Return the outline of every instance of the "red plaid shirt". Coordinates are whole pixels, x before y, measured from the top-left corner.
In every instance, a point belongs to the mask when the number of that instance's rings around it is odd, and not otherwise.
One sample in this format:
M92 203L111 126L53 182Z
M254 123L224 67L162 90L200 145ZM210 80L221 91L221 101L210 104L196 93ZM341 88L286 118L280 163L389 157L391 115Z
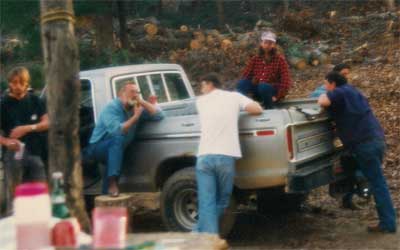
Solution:
M243 72L242 78L252 80L255 84L262 83L268 83L274 86L278 90L277 98L282 99L286 96L291 85L291 81L289 73L288 65L283 55L275 55L271 62L267 63L265 62L264 58L257 55L252 57L248 62Z

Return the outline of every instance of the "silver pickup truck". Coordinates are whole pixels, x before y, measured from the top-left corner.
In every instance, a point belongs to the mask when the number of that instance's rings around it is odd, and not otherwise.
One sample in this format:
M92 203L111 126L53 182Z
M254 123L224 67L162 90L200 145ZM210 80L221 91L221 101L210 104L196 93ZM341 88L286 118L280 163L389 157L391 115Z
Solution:
M161 192L161 214L166 227L173 231L189 231L197 218L196 184L194 170L200 132L200 126L195 105L195 96L190 83L182 67L172 64L147 64L115 67L80 72L82 86L81 115L81 145L86 146L92 129L100 112L106 104L116 97L118 85L132 80L138 84L142 96L145 100L151 95L156 95L160 106L166 114L165 120L157 122L148 122L139 128L136 140L126 150L120 185L123 192ZM340 161L341 146L335 142L332 124L326 115L320 113L315 100L303 99L280 102L276 109L266 110L259 116L252 116L242 113L240 119L240 136L243 158L237 162L237 170L234 193L230 209L225 217L227 222L223 224L223 230L229 231L233 224L235 206L239 204L248 204L250 200L256 200L257 207L261 213L280 203L282 208L299 205L310 190L336 181L344 176ZM87 193L96 192L93 185L88 184ZM84 170L89 180L91 174Z

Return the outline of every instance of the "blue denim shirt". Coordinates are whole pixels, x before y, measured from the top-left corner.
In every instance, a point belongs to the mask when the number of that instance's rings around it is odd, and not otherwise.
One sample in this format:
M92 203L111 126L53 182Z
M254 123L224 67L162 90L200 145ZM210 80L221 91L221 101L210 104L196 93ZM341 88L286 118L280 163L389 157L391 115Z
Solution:
M311 98L316 98L323 94L325 94L327 91L324 85L322 83L322 85L315 89L309 96Z
M122 124L127 121L133 114L133 112L125 110L122 103L118 97L109 103L100 113L99 118L93 131L90 140L90 144L96 143L101 140L108 137L118 135L124 135L125 137L124 146L127 146L134 138L137 126L142 122L147 120L156 121L162 120L164 118L164 114L160 108L155 115L150 115L147 110L144 110L138 122L133 125L129 130L127 134L122 131Z

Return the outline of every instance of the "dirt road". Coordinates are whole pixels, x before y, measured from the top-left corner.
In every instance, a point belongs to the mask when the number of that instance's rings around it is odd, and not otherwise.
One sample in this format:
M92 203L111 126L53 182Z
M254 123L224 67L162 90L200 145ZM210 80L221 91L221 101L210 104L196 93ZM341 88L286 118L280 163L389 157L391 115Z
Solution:
M299 211L291 214L281 214L261 215L250 209L239 213L237 220L232 233L229 237L228 241L232 249L242 250L271 249L346 249L359 250L369 249L396 250L400 249L400 231L396 234L370 234L365 231L367 225L376 221L376 217L375 210L372 203L364 209L355 211L340 209L337 201L327 195L325 189L320 189L313 192L310 196L304 207ZM142 208L139 215L133 217L133 233L144 232L155 232L166 231L159 215L156 196L150 198L137 196L141 204L149 209Z

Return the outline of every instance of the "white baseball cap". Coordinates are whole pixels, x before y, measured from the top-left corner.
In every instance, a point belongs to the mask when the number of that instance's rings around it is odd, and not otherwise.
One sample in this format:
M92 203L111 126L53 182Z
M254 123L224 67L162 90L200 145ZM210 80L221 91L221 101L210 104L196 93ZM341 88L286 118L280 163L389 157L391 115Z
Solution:
M265 31L267 32L263 32L261 36L261 41L267 41L267 40L269 41L276 42L276 34L270 31Z

